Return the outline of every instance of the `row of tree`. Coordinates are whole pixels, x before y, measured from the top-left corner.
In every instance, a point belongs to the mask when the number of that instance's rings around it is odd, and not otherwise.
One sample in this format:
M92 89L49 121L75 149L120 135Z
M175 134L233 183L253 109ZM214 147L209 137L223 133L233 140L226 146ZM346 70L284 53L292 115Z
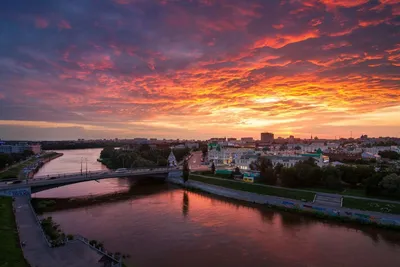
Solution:
M167 158L171 150L167 148L163 149L152 149L147 145L142 145L136 149L128 150L116 149L112 147L108 147L103 149L100 154L100 157L107 166L111 168L127 168L144 167L167 166L168 164ZM175 157L178 162L182 160L185 156L189 154L190 149L186 148L180 149L174 149L174 153Z
M367 195L386 196L396 198L400 198L400 175L384 171L376 172L372 166L364 165L350 166L352 165L328 166L321 168L315 164L314 160L310 159L305 161L299 162L292 167L287 168L279 164L273 166L272 162L268 159L261 157L250 165L250 169L260 171L260 182L272 185L279 183L283 186L295 188L311 188L315 187L341 191L346 187L353 188L364 188Z
M14 153L10 154L0 153L0 169L2 169L13 164L26 159L34 154L31 150L26 150L22 153Z

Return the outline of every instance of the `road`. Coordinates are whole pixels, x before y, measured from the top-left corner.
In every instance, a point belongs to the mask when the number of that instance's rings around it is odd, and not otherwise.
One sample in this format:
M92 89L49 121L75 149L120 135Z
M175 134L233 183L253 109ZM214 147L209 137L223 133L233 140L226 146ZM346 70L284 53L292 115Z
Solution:
M190 158L189 161L189 167L191 171L205 171L209 170L208 166L204 165L201 165L202 153L201 151L197 151L192 153Z

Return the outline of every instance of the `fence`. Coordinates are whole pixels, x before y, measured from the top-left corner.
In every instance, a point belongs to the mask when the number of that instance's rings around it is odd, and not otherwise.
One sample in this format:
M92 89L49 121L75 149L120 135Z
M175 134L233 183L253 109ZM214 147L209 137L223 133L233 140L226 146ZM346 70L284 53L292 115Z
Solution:
M64 241L66 245L69 242L73 242L76 240L80 241L87 245L92 249L105 256L109 258L112 262L111 266L114 267L122 267L122 258L117 259L114 254L108 252L103 250L102 248L98 248L95 246L90 244L90 241L86 238L80 235L74 235L73 240L69 240L67 237ZM54 246L49 242L49 241L41 225L41 223L29 200L28 204L34 216L35 220L39 227L41 231L43 237L47 245L51 248Z
M74 236L73 240L69 240L66 242L73 242L76 240L77 240L85 244L90 247L90 248L107 257L112 260L111 266L120 267L122 267L122 259L121 257L117 258L115 257L116 255L112 253L108 252L101 247L97 247L94 245L90 244L90 241L86 238L80 235L74 235L73 238Z

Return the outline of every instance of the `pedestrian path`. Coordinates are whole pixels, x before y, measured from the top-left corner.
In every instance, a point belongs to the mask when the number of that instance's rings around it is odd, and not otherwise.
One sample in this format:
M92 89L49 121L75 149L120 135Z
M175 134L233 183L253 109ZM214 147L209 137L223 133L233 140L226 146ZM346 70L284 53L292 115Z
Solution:
M315 196L315 198L314 203L320 205L332 207L342 207L342 203L343 197L339 195L337 195L317 193Z
M103 266L103 263L98 263L102 256L97 253L81 242L68 243L64 246L56 248L50 248L47 244L43 236L41 228L37 223L34 215L29 203L30 199L26 197L17 197L13 203L13 206L15 210L16 223L19 231L20 241L25 244L22 248L24 256L32 267L94 267Z

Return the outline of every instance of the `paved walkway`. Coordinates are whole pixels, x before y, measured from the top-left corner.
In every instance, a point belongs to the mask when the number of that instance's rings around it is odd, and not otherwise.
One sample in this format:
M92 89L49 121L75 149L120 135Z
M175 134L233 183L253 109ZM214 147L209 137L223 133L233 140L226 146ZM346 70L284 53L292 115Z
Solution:
M68 243L64 246L56 248L50 248L47 244L44 238L40 227L36 222L34 215L29 205L29 198L23 197L17 197L13 203L15 211L16 221L19 231L20 241L27 244L22 248L25 257L32 267L94 267L103 266L98 262L101 256L84 244L78 241L73 243Z
M198 189L214 194L230 198L247 201L252 203L265 204L269 203L275 205L279 205L282 201L286 201L297 204L306 204L307 202L279 197L267 195L263 195L255 193L244 191L236 190L224 187L209 184L192 180L190 180L184 185L190 188L194 188ZM371 216L376 217L384 218L388 220L393 220L400 221L400 215L384 213L368 211L363 211L354 209L339 207L335 210L345 213L346 212L357 213ZM168 178L167 181L178 184L183 185L183 182L181 178ZM321 208L325 208L332 209L332 207L330 206L321 205L308 202L310 204Z

